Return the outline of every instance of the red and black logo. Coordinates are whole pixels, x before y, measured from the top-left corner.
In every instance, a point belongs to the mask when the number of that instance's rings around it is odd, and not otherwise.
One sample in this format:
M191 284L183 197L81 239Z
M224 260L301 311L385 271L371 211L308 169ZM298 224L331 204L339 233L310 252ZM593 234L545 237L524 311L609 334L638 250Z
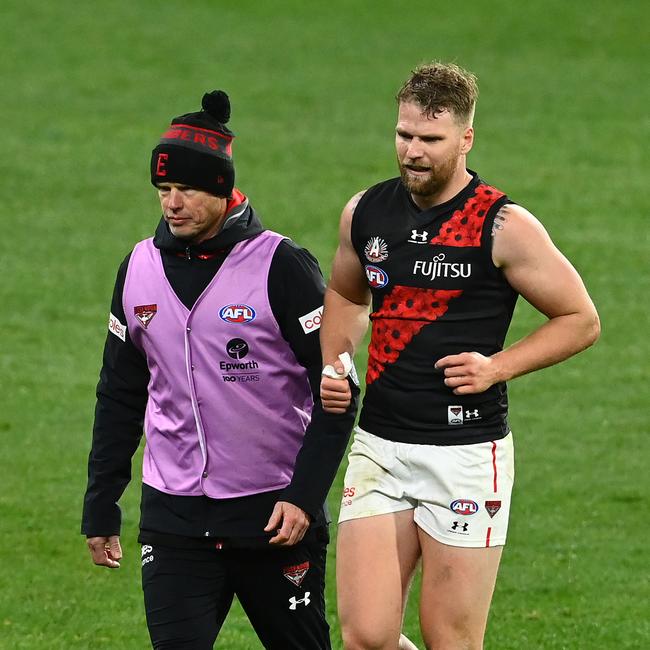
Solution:
M501 507L501 500L492 500L490 501L485 501L485 508L491 518L493 518L500 509Z
M142 305L134 307L134 315L139 321L146 330L150 322L157 313L157 304L151 304L149 305Z
M283 575L296 586L300 586L302 583L309 569L310 565L309 561L296 565L288 566L283 568Z

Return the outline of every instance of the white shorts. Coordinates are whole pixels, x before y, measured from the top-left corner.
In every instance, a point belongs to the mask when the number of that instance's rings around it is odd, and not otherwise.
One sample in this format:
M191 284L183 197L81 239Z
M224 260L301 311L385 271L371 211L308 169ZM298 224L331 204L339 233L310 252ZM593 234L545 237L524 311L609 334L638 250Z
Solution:
M349 464L345 476L339 523L348 520L414 509L414 521L422 530L441 543L462 547L487 547L504 545L506 540L512 487L514 480L514 451L511 433L503 439L474 444L441 446L403 443L387 440L356 428L354 440L348 458Z

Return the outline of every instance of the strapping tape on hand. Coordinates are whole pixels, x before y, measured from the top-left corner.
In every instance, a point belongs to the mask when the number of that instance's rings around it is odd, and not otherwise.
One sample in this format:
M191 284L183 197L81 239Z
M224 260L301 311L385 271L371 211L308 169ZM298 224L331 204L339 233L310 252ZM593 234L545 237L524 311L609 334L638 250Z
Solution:
M353 367L352 359L347 351L337 356L342 363L344 370L343 374L338 373L332 365L325 365L322 371L322 375L335 379L345 379L349 374Z

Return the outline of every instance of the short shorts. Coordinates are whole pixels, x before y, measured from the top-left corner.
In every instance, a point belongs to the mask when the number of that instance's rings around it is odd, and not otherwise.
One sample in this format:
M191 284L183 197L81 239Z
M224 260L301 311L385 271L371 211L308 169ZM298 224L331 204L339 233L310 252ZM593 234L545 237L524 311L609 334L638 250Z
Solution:
M514 453L512 433L499 440L465 445L428 445L397 442L384 439L357 428L349 455L339 519L339 523L349 520L413 509L415 522L421 529L439 542L453 546L478 548L504 545L506 540L512 488L514 480Z

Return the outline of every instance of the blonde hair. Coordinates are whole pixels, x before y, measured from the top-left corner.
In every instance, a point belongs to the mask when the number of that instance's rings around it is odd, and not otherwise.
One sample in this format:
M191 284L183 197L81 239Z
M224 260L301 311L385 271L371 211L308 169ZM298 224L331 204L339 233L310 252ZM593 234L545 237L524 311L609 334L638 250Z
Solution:
M454 64L437 62L420 65L413 70L410 77L403 84L396 97L398 103L405 102L413 102L418 104L426 115L434 117L445 110L450 111L459 123L471 125L478 93L476 78L472 73Z

